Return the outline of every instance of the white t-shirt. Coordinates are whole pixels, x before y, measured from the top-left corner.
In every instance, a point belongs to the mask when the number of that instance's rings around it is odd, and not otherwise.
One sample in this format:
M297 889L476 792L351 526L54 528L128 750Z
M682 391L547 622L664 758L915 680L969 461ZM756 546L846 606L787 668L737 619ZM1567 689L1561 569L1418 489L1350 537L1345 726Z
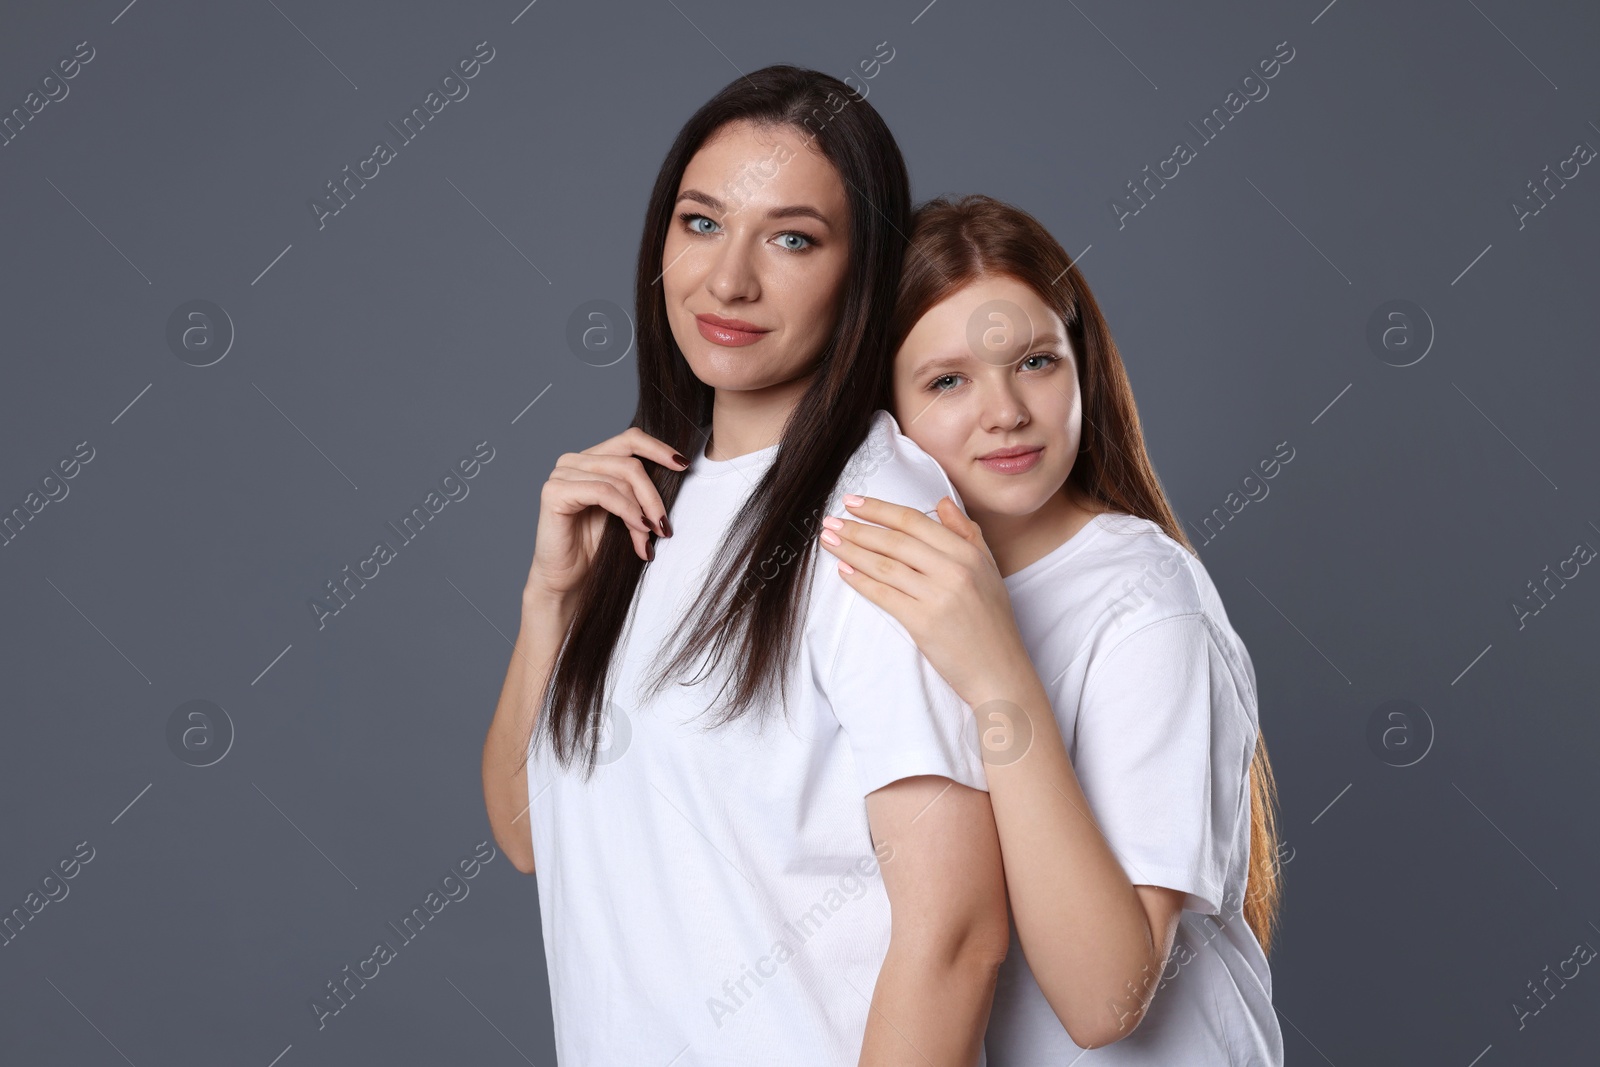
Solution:
M1068 1035L1033 978L1013 929L1010 953L1002 971L985 1043L991 1067L1087 1067L1091 1065L1277 1066L1283 1063L1282 1037L1271 999L1271 976L1261 947L1243 917L1250 844L1248 772L1258 732L1254 668L1203 565L1151 521L1119 513L1100 514L1051 553L1005 578L1022 637L1047 691L1086 799L1131 882L1179 889L1187 894L1173 948L1147 1015L1129 1037L1085 1052Z
M739 508L778 453L776 446L733 459L711 462L698 450L670 514L674 536L658 539L616 651L608 692L611 720L594 778L584 783L580 763L562 771L542 738L529 765L530 819L559 1063L564 1067L658 1067L856 1064L890 932L890 912L866 816L865 795L906 776L940 775L979 790L987 788L972 711L922 656L902 625L840 580L833 557L821 550L813 568L786 724L778 707L758 708L719 728L702 716L726 671L693 686L674 684L646 704L634 687L707 580L705 570ZM856 491L934 513L939 497L955 492L940 467L881 410L836 487L827 513L839 515L842 494ZM820 515L791 544L821 532Z

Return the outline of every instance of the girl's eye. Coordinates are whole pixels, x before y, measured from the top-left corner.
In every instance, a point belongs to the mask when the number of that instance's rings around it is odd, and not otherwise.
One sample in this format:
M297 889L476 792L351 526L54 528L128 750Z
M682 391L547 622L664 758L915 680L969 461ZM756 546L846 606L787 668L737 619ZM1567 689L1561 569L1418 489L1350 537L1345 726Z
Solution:
M803 251L815 244L811 238L803 234L791 231L779 235L780 244L787 250L795 252Z
M1024 358L1021 362L1024 366L1031 361L1036 360L1042 360L1049 361L1035 369L1044 369L1056 363L1060 362L1060 357L1047 353L1036 353Z
M715 232L716 222L708 217L697 213L687 212L678 216L692 233L706 235ZM699 224L704 222L708 226L703 227Z
M954 380L960 377L959 375L951 374L946 374L935 379L930 383L930 387L935 391L944 392L949 390L954 387ZM939 383L949 381L953 384L948 388L942 387Z

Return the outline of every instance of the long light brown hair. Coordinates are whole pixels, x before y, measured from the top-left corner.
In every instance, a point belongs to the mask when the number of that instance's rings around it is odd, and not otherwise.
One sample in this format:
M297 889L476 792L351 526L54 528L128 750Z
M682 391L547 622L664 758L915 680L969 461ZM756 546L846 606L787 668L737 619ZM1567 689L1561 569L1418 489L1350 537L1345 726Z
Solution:
M957 199L936 198L917 209L890 333L891 349L898 349L917 322L928 310L981 277L1007 276L1029 287L1061 317L1077 360L1083 415L1079 453L1066 482L1094 507L1141 517L1157 524L1173 540L1198 557L1168 503L1147 452L1129 379L1105 318L1076 265L1046 228L1025 211L987 196L971 195ZM1251 825L1249 870L1242 914L1265 952L1270 952L1281 906L1282 884L1276 816L1276 787L1265 743L1259 732L1249 772ZM892 409L890 393L879 404Z

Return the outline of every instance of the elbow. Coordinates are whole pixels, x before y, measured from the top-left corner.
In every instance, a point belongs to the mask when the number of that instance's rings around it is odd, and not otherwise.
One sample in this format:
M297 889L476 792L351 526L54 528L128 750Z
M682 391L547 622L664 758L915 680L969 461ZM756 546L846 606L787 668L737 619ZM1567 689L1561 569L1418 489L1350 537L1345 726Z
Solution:
M1138 1028L1148 1011L1149 998L1136 996L1131 982L1124 985L1119 996L1110 990L1098 1003L1075 1003L1054 990L1041 988L1061 1024L1075 1045L1086 1050L1104 1047L1126 1038Z
M1078 1047L1085 1050L1101 1048L1113 1044L1135 1032L1145 1013L1139 1012L1129 1017L1114 1017L1109 1021L1103 1019L1092 1023L1080 1022L1066 1027L1069 1036Z
M507 858L515 870L526 875L533 875L535 871L535 856L530 833L502 832L491 823L491 831L502 855Z
M891 936L891 949L924 973L991 983L995 981L1009 950L1010 932L1008 915L1003 900L998 908L988 908L942 922L919 922L916 935Z

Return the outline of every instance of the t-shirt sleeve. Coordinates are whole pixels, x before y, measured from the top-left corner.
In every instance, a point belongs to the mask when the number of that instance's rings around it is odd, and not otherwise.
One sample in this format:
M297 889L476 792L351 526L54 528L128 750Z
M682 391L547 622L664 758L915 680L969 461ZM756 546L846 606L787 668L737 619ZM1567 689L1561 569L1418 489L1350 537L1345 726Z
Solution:
M1167 887L1185 892L1185 909L1219 915L1241 818L1248 819L1248 769L1257 731L1229 662L1202 614L1188 614L1155 621L1126 636L1089 665L1078 711L1072 763L1098 823L1132 883Z
M863 796L902 778L936 774L978 790L987 791L973 711L925 658L900 622L851 588L827 680L826 694L852 750Z

